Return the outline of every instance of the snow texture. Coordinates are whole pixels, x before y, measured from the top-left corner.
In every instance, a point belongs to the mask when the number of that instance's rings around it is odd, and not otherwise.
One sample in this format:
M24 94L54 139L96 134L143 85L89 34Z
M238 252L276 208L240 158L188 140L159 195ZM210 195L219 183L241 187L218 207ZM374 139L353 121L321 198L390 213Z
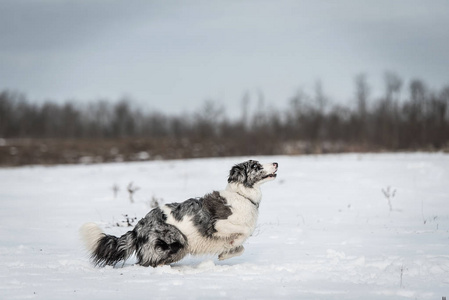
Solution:
M133 218L141 219L150 209L151 199L163 199L163 203L177 202L225 188L228 171L231 166L248 158L228 158L44 167L40 166L0 169L0 299L284 299L441 299L449 293L449 154L408 154L350 154L342 155L255 157L262 162L279 162L278 178L262 187L263 195L257 229L245 244L246 251L242 256L223 261L213 257L189 257L175 264L154 269L134 265L133 258L115 267L96 268L91 264L80 240L78 230L84 222L94 221L109 233L120 235L131 229L115 225L126 224ZM126 188L130 182L141 188L134 194L134 203L130 202ZM114 198L113 185L118 192Z

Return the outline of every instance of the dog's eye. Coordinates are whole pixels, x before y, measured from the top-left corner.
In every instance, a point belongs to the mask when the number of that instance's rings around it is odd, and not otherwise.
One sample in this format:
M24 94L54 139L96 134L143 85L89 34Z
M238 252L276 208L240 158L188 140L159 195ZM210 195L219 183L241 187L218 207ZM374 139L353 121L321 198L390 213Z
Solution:
M253 164L252 167L252 169L259 170L260 168L258 164Z

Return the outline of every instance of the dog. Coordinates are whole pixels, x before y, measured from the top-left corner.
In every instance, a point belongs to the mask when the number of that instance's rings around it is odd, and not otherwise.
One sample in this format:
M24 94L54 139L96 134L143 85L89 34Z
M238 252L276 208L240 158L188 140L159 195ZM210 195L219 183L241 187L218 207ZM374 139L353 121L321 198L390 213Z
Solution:
M253 159L233 166L229 172L228 183L225 190L213 192L199 198L192 198L180 203L171 203L153 209L137 223L134 229L119 237L103 233L99 226L93 223L85 223L80 230L81 236L94 264L98 266L115 265L121 261L125 262L131 255L135 254L138 265L155 267L170 264L178 261L187 255L218 255L219 261L241 255L244 251L243 243L251 236L255 229L258 216L258 211L261 200L260 185L277 177L278 163L261 164Z

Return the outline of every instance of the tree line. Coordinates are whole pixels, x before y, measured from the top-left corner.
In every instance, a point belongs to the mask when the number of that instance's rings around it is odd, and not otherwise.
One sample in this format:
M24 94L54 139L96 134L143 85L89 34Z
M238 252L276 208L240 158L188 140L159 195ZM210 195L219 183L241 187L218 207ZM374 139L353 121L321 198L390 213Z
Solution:
M348 104L332 103L319 82L311 94L300 90L290 98L286 109L262 108L262 96L255 100L256 109L250 112L247 106L252 100L247 94L242 100L241 116L231 119L226 115L226 110L223 105L213 101L207 101L194 113L178 115L168 115L161 112L145 111L128 99L123 99L117 102L100 101L83 104L74 101L61 104L49 101L39 104L28 101L24 95L6 90L0 93L0 138L7 139L27 138L38 139L103 139L136 138L172 140L180 140L197 143L207 142L227 145L231 155L264 154L283 154L352 151L447 149L449 140L449 85L437 90L430 89L426 83L418 79L412 80L406 84L401 78L393 73L385 73L383 96L374 98L366 76L362 74L357 76L354 81L354 95Z

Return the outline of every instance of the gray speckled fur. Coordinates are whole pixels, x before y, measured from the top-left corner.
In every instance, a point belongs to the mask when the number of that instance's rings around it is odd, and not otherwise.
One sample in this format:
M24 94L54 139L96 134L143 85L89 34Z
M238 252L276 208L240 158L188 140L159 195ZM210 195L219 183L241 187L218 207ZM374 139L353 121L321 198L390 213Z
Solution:
M103 234L98 241L92 254L93 263L100 266L114 265L135 253L140 265L156 267L161 265L168 264L178 261L188 254L188 241L186 236L176 227L167 223L167 215L159 208L155 208L139 221L133 230L126 233L120 237ZM177 221L182 221L184 217L189 217L195 227L202 236L213 239L213 235L216 231L215 226L217 221L226 219L233 214L227 202L221 195L216 191L201 198L193 198L180 203L167 204L171 214ZM268 176L260 163L253 160L233 166L229 174L228 183L238 182L251 189L259 181ZM243 251L243 247L239 246L219 257L223 259L237 255Z
M233 166L230 172L228 179L228 183L237 182L242 183L245 187L252 188L256 183L264 178L265 173L261 172L263 168L261 164L257 161L253 160L250 160Z
M155 267L160 265L173 263L183 258L187 253L187 247L188 243L186 238L177 228L172 225L165 223L166 217L160 208L155 208L139 221L133 230L129 231L119 238L111 235L104 235L99 241L96 249L92 255L94 263L101 266L108 265L114 265L120 261L125 260L135 252L138 260L137 263L144 266L150 266Z

